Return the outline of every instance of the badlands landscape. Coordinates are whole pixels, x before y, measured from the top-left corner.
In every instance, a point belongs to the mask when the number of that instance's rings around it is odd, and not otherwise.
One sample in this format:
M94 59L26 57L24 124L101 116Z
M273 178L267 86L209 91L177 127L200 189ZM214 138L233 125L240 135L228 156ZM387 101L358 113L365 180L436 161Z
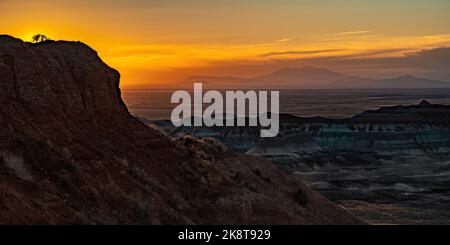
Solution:
M262 139L258 137L258 128L217 128L191 127L175 128L167 121L146 121L156 125L166 134L178 139L187 135L203 138L213 138L223 143L227 148L250 155L263 157L285 171L307 182L309 186L331 200L346 208L362 219L375 224L449 224L450 214L450 106L434 105L426 101L416 105L388 107L362 113L353 117L344 119L329 119L321 117L303 118L284 114L280 115L280 133L278 137Z

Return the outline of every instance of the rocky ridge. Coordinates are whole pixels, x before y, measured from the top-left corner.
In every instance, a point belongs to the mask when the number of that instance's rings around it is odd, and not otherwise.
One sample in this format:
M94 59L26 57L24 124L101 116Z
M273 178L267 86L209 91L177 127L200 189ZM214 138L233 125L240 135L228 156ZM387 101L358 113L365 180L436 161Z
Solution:
M119 82L120 74L105 64L93 49L80 42L48 41L37 44L27 43L9 36L0 36L0 223L5 224L359 224L364 223L312 190L296 178L280 170L272 164L256 156L245 156L230 152L214 142L185 137L176 141L148 127L130 115L120 96Z

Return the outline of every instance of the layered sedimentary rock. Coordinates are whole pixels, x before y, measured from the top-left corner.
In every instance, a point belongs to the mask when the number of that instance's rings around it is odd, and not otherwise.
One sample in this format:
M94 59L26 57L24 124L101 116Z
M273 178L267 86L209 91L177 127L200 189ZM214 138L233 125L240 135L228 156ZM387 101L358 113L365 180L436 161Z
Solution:
M171 139L148 127L130 115L120 97L119 82L120 74L102 62L95 51L80 42L48 41L34 45L8 36L0 36L0 224L70 224L74 223L91 224L307 224L361 224L360 220L310 189L297 179L258 157L241 155L229 152L216 142L185 137L177 141Z
M304 118L287 115L280 115L280 133L278 137L262 139L258 138L258 128L173 128L162 122L155 122L175 138L189 133L200 137L210 137L218 139L232 149L265 158L288 172L292 172L326 197L349 208L361 217L374 223L439 224L450 224L450 191L449 187L450 180L450 106L429 104L426 100L416 105L387 107L372 111L367 111L348 119Z

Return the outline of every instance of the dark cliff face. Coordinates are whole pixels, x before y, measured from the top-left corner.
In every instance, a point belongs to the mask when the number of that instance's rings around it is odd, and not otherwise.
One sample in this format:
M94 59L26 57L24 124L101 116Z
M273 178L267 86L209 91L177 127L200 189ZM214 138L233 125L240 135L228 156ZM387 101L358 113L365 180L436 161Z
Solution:
M217 143L190 139L176 142L149 128L131 116L120 97L119 82L119 73L103 63L94 50L82 43L70 42L48 42L37 44L29 44L8 36L0 36L0 224L24 223L29 224L69 224L73 223L92 224L246 224L254 223L275 224L360 224L359 220L313 191L300 182L260 158L239 155L224 151Z
M109 112L126 111L118 92L119 73L113 69L104 64L95 51L84 44L73 42L55 42L49 41L39 44L28 44L3 35L0 50L2 57L2 62L0 66L0 71L3 80L11 82L3 82L1 89L1 100L20 102L27 105L30 109L47 113L57 116L76 117L91 115L98 111Z

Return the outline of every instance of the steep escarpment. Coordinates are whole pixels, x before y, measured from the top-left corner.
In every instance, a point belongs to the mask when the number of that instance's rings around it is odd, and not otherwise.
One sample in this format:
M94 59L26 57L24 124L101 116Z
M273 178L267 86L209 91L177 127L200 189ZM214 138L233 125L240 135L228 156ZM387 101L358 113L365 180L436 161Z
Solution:
M70 224L74 223L91 224L212 224L230 223L241 224L359 224L361 221L308 188L303 183L279 170L273 165L257 157L244 156L228 152L215 142L203 141L185 138L177 142L144 125L129 114L120 96L118 72L104 64L94 50L82 43L49 41L38 44L29 44L8 36L0 36L0 224Z

